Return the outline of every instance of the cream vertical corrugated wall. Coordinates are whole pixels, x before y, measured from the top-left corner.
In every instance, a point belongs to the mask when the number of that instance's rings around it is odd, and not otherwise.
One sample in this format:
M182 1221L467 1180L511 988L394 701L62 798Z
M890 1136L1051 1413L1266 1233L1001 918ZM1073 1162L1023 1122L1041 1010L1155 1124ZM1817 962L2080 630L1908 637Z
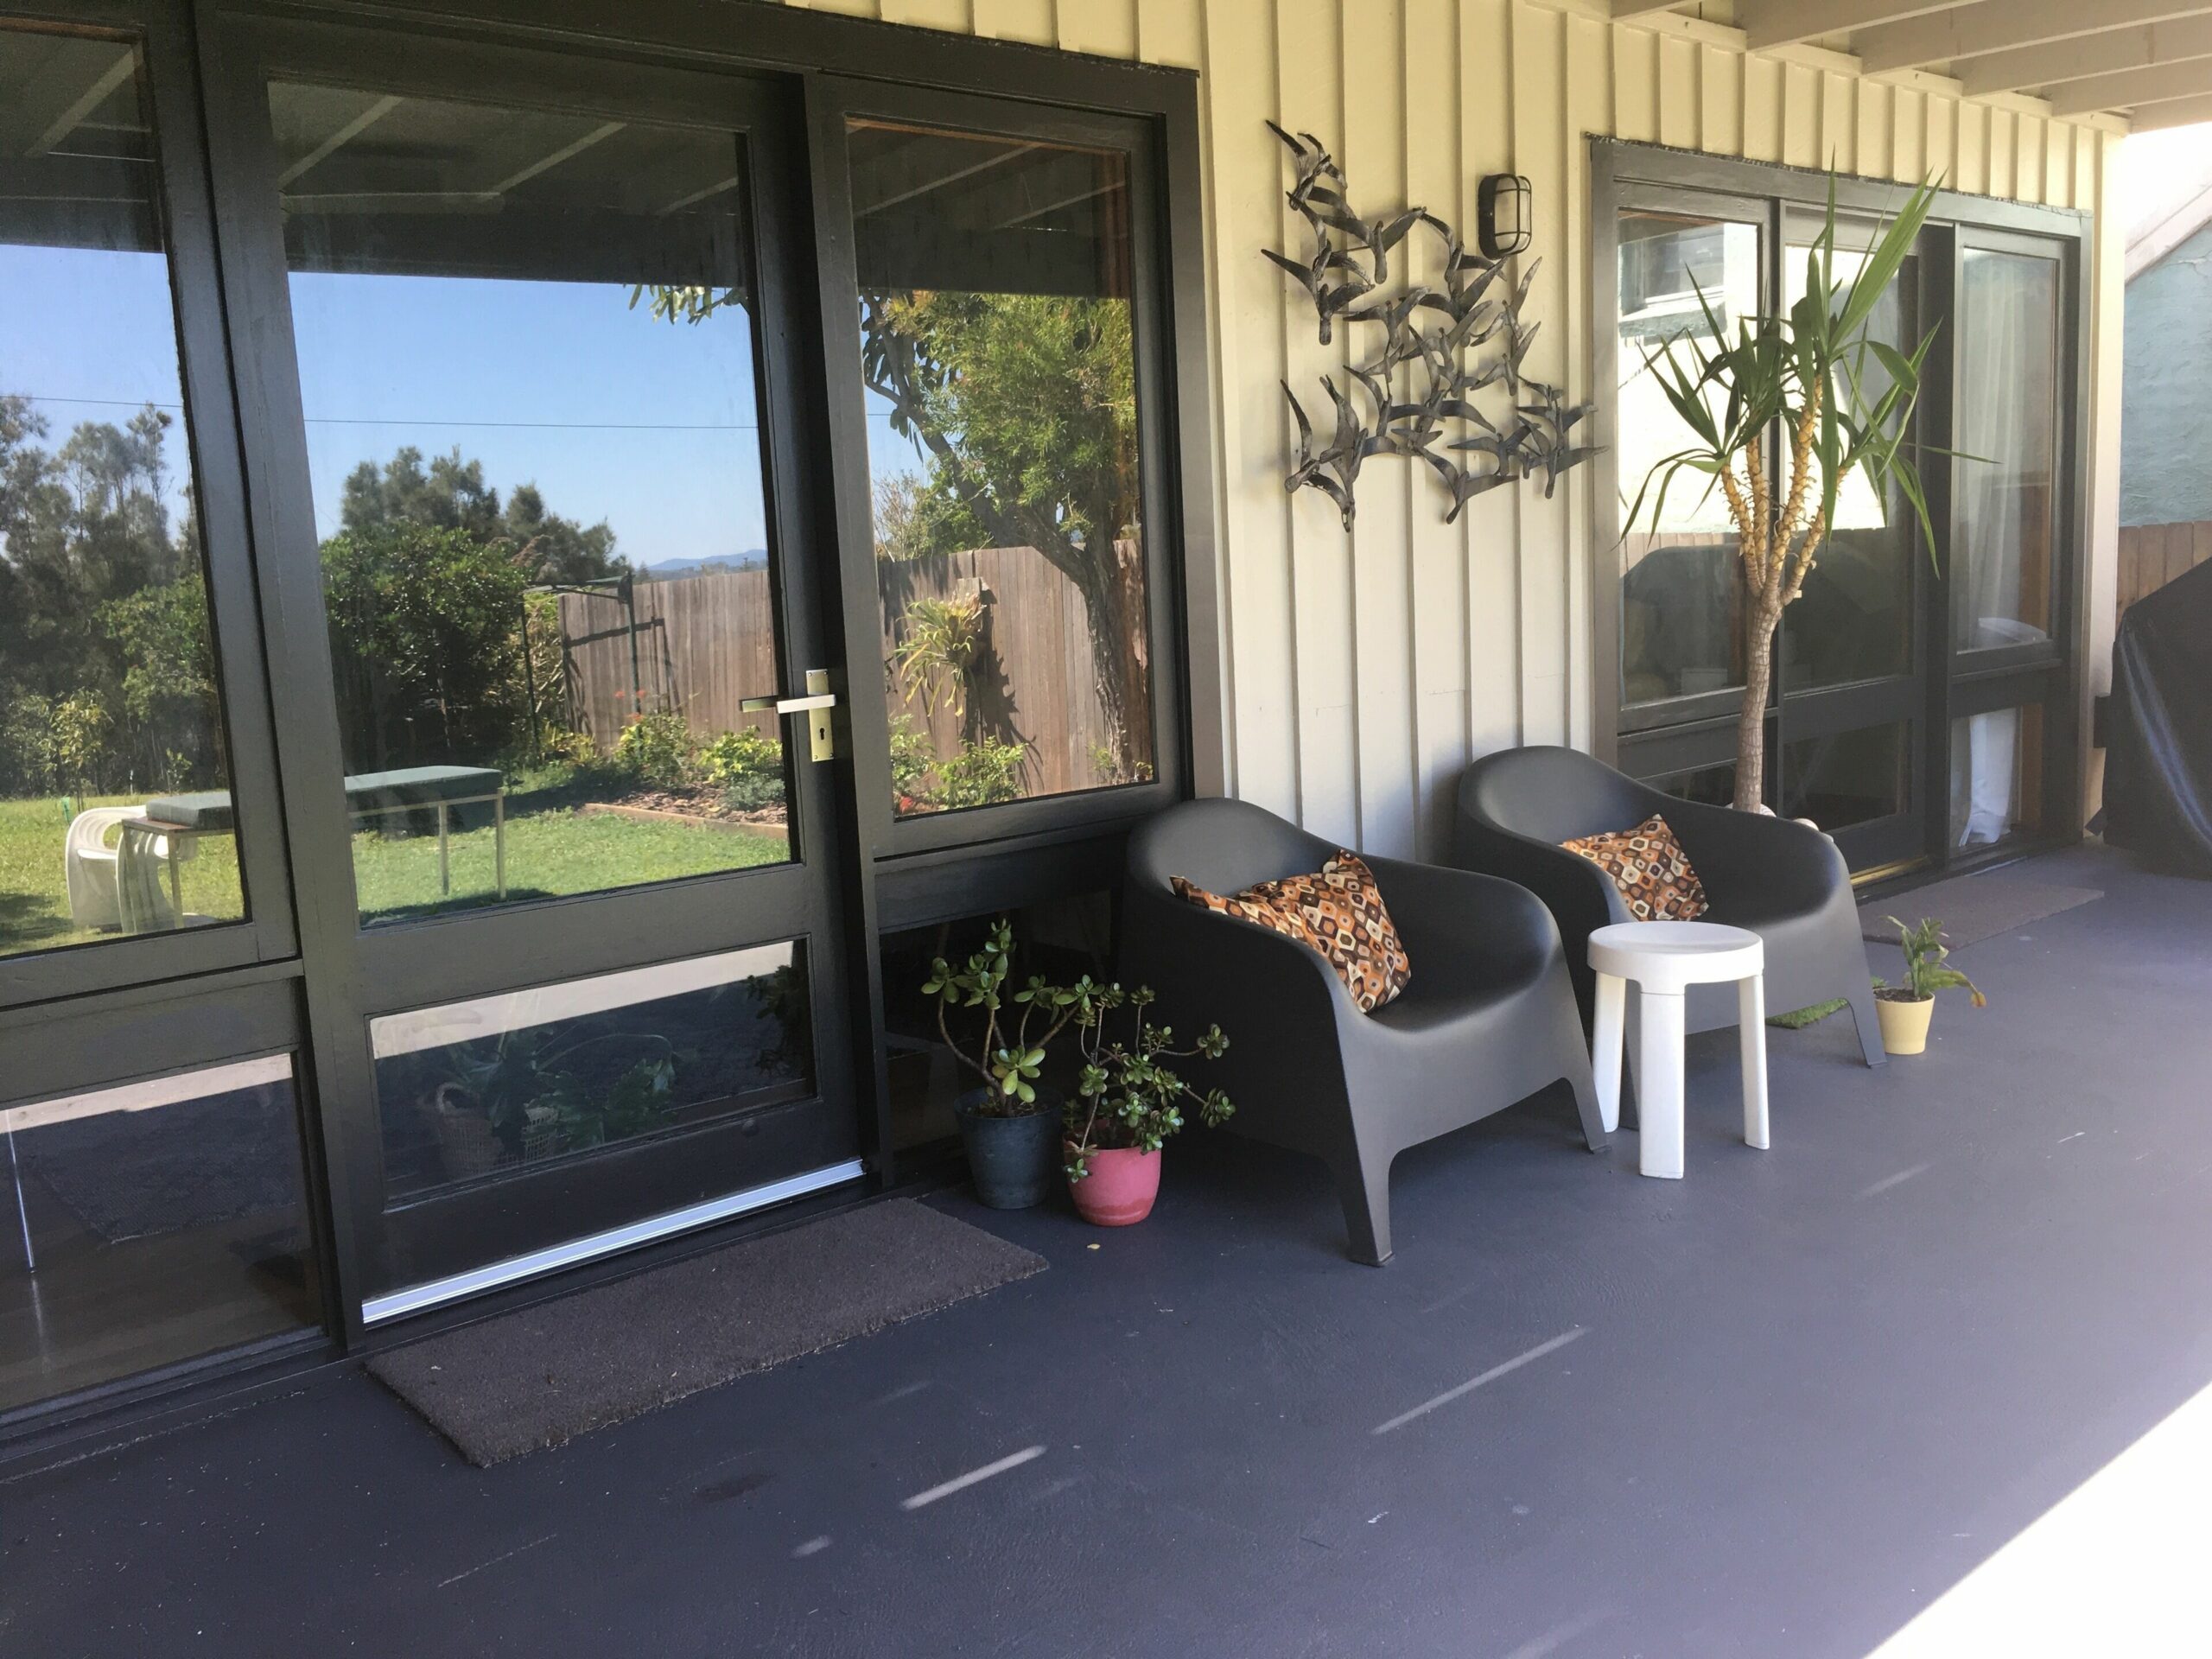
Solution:
M1259 251L1301 245L1284 200L1284 155L1263 120L1318 135L1344 162L1357 201L1374 212L1420 202L1470 226L1483 175L1516 170L1532 180L1535 211L1537 373L1591 397L1586 136L1591 134L1908 181L1940 170L1955 188L2095 212L2111 185L2117 126L2054 120L2030 99L1963 99L1955 83L1923 74L1863 80L1852 58L1814 48L1749 55L1734 29L1674 16L1614 23L1601 0L786 0L851 15L1197 70L1201 87L1217 453L1227 786L1332 838L1382 855L1430 855L1446 845L1451 788L1469 758L1517 742L1588 742L1592 725L1592 470L1573 474L1550 502L1529 486L1480 496L1448 527L1433 481L1413 466L1380 460L1363 474L1357 526L1349 536L1318 493L1287 498L1280 483L1293 439L1278 380L1305 391L1344 363L1344 345L1319 346L1310 306ZM2092 274L2099 327L2092 366L2091 659L2104 674L2116 558L2119 268L2102 234Z

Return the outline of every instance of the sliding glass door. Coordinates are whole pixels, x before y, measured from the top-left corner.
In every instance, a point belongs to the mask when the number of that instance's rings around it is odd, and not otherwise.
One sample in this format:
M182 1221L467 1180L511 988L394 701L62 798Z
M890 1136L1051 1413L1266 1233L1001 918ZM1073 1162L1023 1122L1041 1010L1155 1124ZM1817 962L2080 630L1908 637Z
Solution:
M1876 337L1905 350L1934 334L1911 440L1929 507L1933 546L1901 490L1885 502L1859 477L1840 493L1834 525L1780 632L1777 683L1765 717L1767 806L1828 830L1861 875L1984 856L2064 826L2075 796L2076 719L2071 619L2077 613L2080 537L2074 493L2079 234L2042 210L1945 196L1870 324ZM1777 169L1601 143L1593 149L1600 365L1612 365L1610 444L1598 467L1618 554L1599 566L1600 721L1624 768L1684 798L1724 802L1732 797L1745 615L1732 530L1719 499L1678 482L1660 524L1628 513L1649 468L1685 442L1677 416L1657 397L1646 359L1707 324L1700 296L1726 326L1753 304L1795 298L1823 216L1825 188ZM1846 281L1903 188L1842 180L1836 276ZM1867 397L1880 395L1880 365L1868 364Z

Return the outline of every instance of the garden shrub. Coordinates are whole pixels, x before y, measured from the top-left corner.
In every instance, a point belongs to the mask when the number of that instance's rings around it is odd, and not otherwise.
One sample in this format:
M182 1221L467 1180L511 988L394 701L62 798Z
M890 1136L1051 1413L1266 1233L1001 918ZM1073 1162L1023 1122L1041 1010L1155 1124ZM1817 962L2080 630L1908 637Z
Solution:
M681 714L664 712L637 716L625 727L615 752L618 763L643 783L657 788L677 789L692 780L695 745L687 724Z
M723 733L700 752L699 766L708 782L726 789L742 781L763 776L773 776L780 784L783 770L783 750L780 743L753 728L745 727Z

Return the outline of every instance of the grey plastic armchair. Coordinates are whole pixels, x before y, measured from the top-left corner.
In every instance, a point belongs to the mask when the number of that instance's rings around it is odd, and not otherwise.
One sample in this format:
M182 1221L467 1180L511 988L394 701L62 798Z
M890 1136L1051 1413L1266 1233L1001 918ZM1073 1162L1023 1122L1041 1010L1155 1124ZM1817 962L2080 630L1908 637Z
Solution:
M1217 894L1319 868L1338 849L1250 804L1213 798L1179 804L1139 827L1128 840L1123 921L1123 976L1159 991L1162 1017L1184 1034L1217 1021L1232 1039L1228 1054L1207 1071L1236 1103L1230 1131L1321 1159L1339 1188L1353 1259L1378 1266L1392 1254L1388 1177L1397 1153L1493 1114L1563 1080L1572 1087L1590 1149L1605 1144L1585 1040L1558 932L1541 902L1512 883L1446 868L1368 858L1411 961L1411 982L1397 999L1370 1014L1362 1013L1320 954L1263 926L1197 906L1174 895L1170 880L1179 874Z
M1757 931L1764 944L1765 1006L1786 1011L1838 998L1847 998L1866 1065L1885 1064L1859 919L1843 856L1830 837L1798 823L1670 798L1580 752L1556 747L1534 747L1497 753L1475 762L1463 776L1459 794L1454 860L1461 868L1516 880L1538 895L1558 923L1586 1024L1590 1016L1594 981L1587 962L1587 936L1598 927L1631 919L1609 876L1559 842L1630 827L1658 812L1672 828L1707 891L1708 920ZM1737 1024L1737 1003L1732 986L1693 987L1685 1012L1687 1030L1703 1031Z

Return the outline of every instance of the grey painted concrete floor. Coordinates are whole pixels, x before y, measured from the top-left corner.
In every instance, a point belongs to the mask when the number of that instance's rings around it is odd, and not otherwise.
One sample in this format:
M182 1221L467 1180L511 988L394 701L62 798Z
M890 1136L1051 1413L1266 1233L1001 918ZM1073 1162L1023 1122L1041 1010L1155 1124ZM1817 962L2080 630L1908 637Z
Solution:
M1395 1183L1397 1259L1380 1272L1344 1260L1339 1217L1318 1167L1236 1144L1173 1147L1160 1211L1140 1229L1098 1233L1061 1208L997 1217L950 1192L932 1201L1046 1255L1052 1270L976 1300L489 1472L470 1470L404 1408L359 1373L0 1488L0 1651L29 1656L215 1654L1473 1656L1859 1656L2212 1378L2212 1152L2203 1131L2212 1035L2212 885L2159 879L2088 848L2038 861L2023 874L2107 888L2108 898L1961 953L1993 1006L1946 1005L1929 1057L1864 1071L1841 1021L1773 1037L1774 1151L1740 1145L1731 1033L1694 1039L1687 1181L1639 1179L1632 1134L1595 1159L1579 1150L1564 1101L1539 1101L1401 1160ZM1003 1464L1002 1471L915 1505L960 1476Z

